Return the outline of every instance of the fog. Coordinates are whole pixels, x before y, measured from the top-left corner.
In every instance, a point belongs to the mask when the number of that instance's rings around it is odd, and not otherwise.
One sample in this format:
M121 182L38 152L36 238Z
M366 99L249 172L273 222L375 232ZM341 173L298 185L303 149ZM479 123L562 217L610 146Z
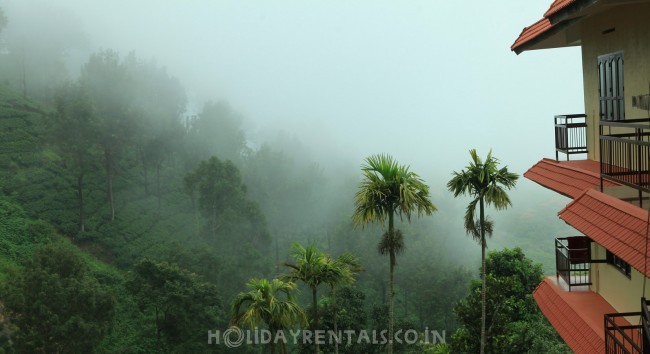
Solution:
M528 52L518 56L508 49L524 27L537 21L549 6L549 0L487 2L474 0L449 2L403 1L192 1L60 0L54 1L8 0L1 3L10 21L3 33L7 41L22 38L27 55L38 41L63 43L66 74L74 79L90 53L109 48L125 55L133 50L139 58L152 59L181 81L189 96L187 115L196 114L207 100L226 100L243 118L249 146L254 148L281 135L298 142L302 154L317 162L330 177L342 171L354 176L365 156L378 153L389 153L424 177L431 187L433 200L440 208L437 218L458 220L457 233L462 233L462 217L467 200L454 200L444 187L452 171L462 169L469 159L468 150L475 147L483 157L490 150L514 171L521 174L543 157L554 155L552 117L556 114L583 112L580 54L579 48ZM512 195L514 208L496 217L497 222L506 225L536 216L560 229L563 223L548 210L558 211L567 200L523 178ZM552 234L543 246L550 251Z

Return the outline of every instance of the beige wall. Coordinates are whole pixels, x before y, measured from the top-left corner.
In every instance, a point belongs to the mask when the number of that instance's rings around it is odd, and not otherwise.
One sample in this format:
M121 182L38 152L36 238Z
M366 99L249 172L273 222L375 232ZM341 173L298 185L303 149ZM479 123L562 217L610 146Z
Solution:
M632 107L632 96L650 93L650 4L635 4L615 7L587 19L581 23L582 39L582 50L585 110L588 117L588 141L589 159L599 160L598 149L598 133L599 113L597 56L623 50L624 54L625 119L648 118L648 112L643 110ZM604 30L615 28L614 32L603 34Z
M597 292L615 308L619 312L639 312L641 307L640 302L642 295L644 277L640 272L632 267L631 278L628 277L612 265L611 264L592 264L592 290ZM592 255L593 259L605 259L606 255L606 251L604 247L594 242L592 245ZM650 298L650 278L646 286L646 298Z

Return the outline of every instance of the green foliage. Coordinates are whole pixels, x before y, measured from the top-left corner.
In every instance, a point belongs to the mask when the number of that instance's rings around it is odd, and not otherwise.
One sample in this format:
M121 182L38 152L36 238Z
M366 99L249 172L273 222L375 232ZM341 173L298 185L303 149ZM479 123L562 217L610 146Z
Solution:
M265 325L273 333L287 329L297 325L301 325L307 322L304 312L295 299L296 284L278 279L267 280L253 278L246 284L250 291L239 293L233 300L231 304L231 323L235 326L253 328ZM272 351L274 346L279 347L281 353L286 353L286 347L284 342L274 343L273 341L268 344Z
M486 353L534 353L541 348L554 348L552 352L567 352L567 348L544 318L534 301L531 293L543 278L542 268L540 264L535 264L525 256L520 248L490 252L486 262L487 276L486 280L488 289L486 307L486 322L488 323L486 349ZM453 353L476 353L480 347L481 282L476 280L471 283L470 294L456 305L454 310L462 326L453 334L452 345Z
M461 195L468 195L474 199L469 204L466 210L464 222L466 231L477 238L479 242L484 242L484 233L481 228L487 230L487 227L482 226L486 221L481 213L480 217L476 217L476 211L478 207L483 208L483 202L487 207L492 206L499 210L504 209L512 204L506 190L514 188L519 177L517 174L508 171L507 166L499 168L499 160L493 156L490 150L484 162L478 155L475 149L470 149L471 160L468 166L460 172L452 172L452 178L447 184L448 189L457 197Z
M329 295L311 307L323 312L323 328L342 327L384 329L389 321L387 272L390 265L376 253L376 240L363 236L379 233L377 226L355 231L350 222L350 199L358 180L350 173L326 170L308 156L308 147L287 136L256 150L247 147L241 117L225 103L207 104L199 116L184 118L186 96L179 82L153 61L140 61L132 53L121 59L116 52L105 51L92 55L78 81L57 87L52 101L36 103L0 86L0 244L0 282L21 278L34 250L61 238L71 239L83 252L70 248L86 265L85 275L107 292L117 294L114 314L92 349L100 353L192 352L219 351L225 348L204 348L206 329L225 329L226 321L219 308L193 307L188 302L205 287L227 302L241 292L247 279L280 277L282 263L295 261L286 251L292 241L318 244L322 253L339 254L350 252L360 257L366 271L358 276L355 291L338 289L349 281L321 281L320 292ZM402 248L399 279L395 285L395 324L399 326L413 326L452 330L458 326L451 313L452 304L465 295L468 272L446 253L443 238L447 230L426 220L410 224L397 219L394 226L409 236L409 248ZM83 184L85 231L79 234L79 151L84 154ZM166 297L173 306L167 315L170 321L155 315L155 306ZM174 278L154 292L139 288L158 278ZM295 304L307 307L313 294L292 292ZM376 346L353 346L340 352L378 352L384 348ZM426 207L401 213L406 221L413 215L427 214ZM191 295L178 288L191 283L200 289ZM415 177L417 186L426 187L419 178L404 167L406 177ZM109 205L110 182L114 193L114 215ZM388 253L397 249L395 242L389 242L382 247ZM384 241L402 242L393 234L384 233ZM138 259L147 258L150 266L143 270ZM15 327L14 315L9 314L5 323ZM281 291L277 293L278 298L288 299Z
M360 290L354 287L347 286L338 290L325 299L324 303L323 320L322 329L343 331L350 330L360 333L361 330L367 330L367 315L365 311L366 299L366 295ZM367 352L370 348L363 343L351 342L344 341L339 347L340 352L347 353L356 353ZM329 353L334 352L334 344L329 343L321 347L324 352Z
M90 272L86 263L71 247L60 242L37 250L21 274L9 281L4 288L2 297L9 312L13 314L13 322L16 328L11 337L16 352L53 352L68 353L91 352L95 349L111 327L115 304L115 297L107 287L100 284Z
M2 197L0 197L0 279L3 279L18 271L18 265L30 256L35 246L49 243L55 237L55 233L50 225L42 221L29 219L23 209Z
M492 151L489 152L485 161L480 158L475 149L470 149L471 160L468 166L460 172L452 172L453 177L447 184L448 189L457 197L461 195L468 195L474 198L470 202L467 207L464 220L464 226L467 233L471 235L481 246L482 273L481 278L483 285L481 289L481 309L480 353L484 354L486 343L486 278L485 251L487 246L486 241L486 235L491 238L494 224L485 214L485 206L493 206L498 210L507 208L511 202L506 190L514 188L519 177L517 174L509 172L507 167L498 168L499 160L492 156ZM478 218L476 214L477 208L479 212Z
M377 222L384 223L388 218L391 223L393 214L404 215L410 222L413 211L417 211L417 216L431 215L436 209L429 199L429 188L417 174L410 171L407 166L401 165L390 156L386 155L375 155L367 158L362 168L364 178L355 197L355 209L352 220L355 224L363 226L370 222Z
M295 263L284 263L290 269L289 273L284 276L288 281L300 281L306 284L312 290L312 329L317 330L321 329L318 305L317 289L322 284L328 284L332 290L341 284L350 284L354 282L354 274L360 270L360 266L355 256L347 253L335 259L321 251L313 244L307 247L305 247L295 242L292 246L292 257ZM319 352L319 343L316 343L316 352Z
M429 188L417 174L410 171L407 166L400 165L389 155L375 155L367 158L362 168L364 177L355 196L355 209L351 219L356 226L363 226L372 222L378 222L382 224L388 219L388 227L379 244L378 250L381 254L390 256L390 292L388 336L392 338L394 321L394 268L396 264L396 255L402 253L404 246L403 233L394 229L394 215L405 216L410 223L412 213L416 211L418 217L424 214L430 215L437 209L429 199ZM388 345L388 353L393 354L392 340Z
M223 321L223 316L217 289L214 285L200 280L197 275L180 268L176 265L144 259L134 265L133 271L129 273L126 287L133 295L140 310L149 320L149 325L152 330L149 338L155 338L159 350L172 351L176 348L183 348L188 351L192 348L198 348L205 343L205 332Z
M186 176L184 180L187 193L194 199L198 193L198 205L201 212L208 222L207 232L213 240L225 234L224 230L230 228L233 223L248 223L253 230L264 226L264 220L256 205L246 199L246 189L241 180L239 169L230 161L222 161L213 156L209 159L201 162L197 168ZM241 215L240 220L233 220Z

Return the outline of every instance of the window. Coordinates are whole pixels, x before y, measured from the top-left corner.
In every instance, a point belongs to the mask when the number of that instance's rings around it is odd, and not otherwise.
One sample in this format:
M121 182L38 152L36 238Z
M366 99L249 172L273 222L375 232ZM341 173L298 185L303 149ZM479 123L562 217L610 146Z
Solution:
M631 268L629 264L614 254L607 250L606 255L607 263L608 263L615 267L629 278L631 277Z
M600 120L613 121L624 120L625 116L624 97L624 90L623 51L598 56L598 62L599 88Z

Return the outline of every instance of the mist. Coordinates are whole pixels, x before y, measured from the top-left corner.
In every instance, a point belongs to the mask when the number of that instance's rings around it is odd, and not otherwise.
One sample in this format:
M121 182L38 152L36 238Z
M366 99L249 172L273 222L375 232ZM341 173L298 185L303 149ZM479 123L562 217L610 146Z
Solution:
M264 141L280 131L299 137L325 166L328 161L349 160L349 166L356 167L361 159L373 153L386 152L411 165L430 181L445 180L451 170L461 168L467 159L467 149L474 147L484 154L490 149L514 170L522 172L542 157L553 154L551 118L556 114L582 110L579 49L567 49L551 54L542 51L516 56L508 48L520 31L548 5L540 0L521 4L516 1L503 1L493 5L480 2L440 4L418 1L402 4L386 1L358 3L336 2L305 4L301 2L223 1L165 2L164 6L155 1L26 1L6 1L6 11L10 19L5 36L27 36L48 41L60 30L65 37L73 25L86 43L76 44L65 53L69 75L74 77L79 71L79 52L91 53L100 49L112 49L124 54L134 51L139 58L154 59L182 82L188 93L190 114L208 100L225 99L244 116L248 138ZM543 94L552 104L540 105L538 97ZM468 5L476 15L466 19ZM57 15L43 23L44 13ZM34 36L41 28L49 36Z
M121 269L131 269L143 257L179 264L218 285L225 304L243 289L248 278L278 276L282 262L290 262L292 242L313 243L333 254L356 253L367 268L358 278L373 305L387 292L377 281L387 273L387 260L375 252L382 227L353 228L350 219L365 157L387 153L422 177L438 210L433 216L397 221L407 236L403 260L404 320L414 320L415 307L405 299L410 285L423 282L413 275L449 268L461 273L457 290L435 325L457 328L450 308L467 290L468 279L478 274L481 247L464 230L463 219L469 198L454 198L446 186L454 171L461 171L470 161L469 149L476 149L483 158L490 152L519 176L543 157L554 157L553 115L583 112L580 49L528 52L518 56L508 49L519 33L548 8L548 0L483 2L379 1L166 1L4 0L0 4L9 22L0 34L0 69L3 85L43 106L44 116L62 108L60 88L71 81L101 87L101 76L93 77L92 63L110 63L134 75L110 94L127 96L135 102L126 111L138 119L131 147L108 149L100 144L87 149L94 162L57 182L63 202L53 197L19 199L31 217L44 219L96 257ZM568 200L522 177L510 194L513 206L504 211L487 210L496 225L488 250L520 247L549 274L554 273L553 239L574 232L555 216ZM237 196L222 220L201 214L201 174L211 166L231 172ZM76 176L87 178L87 224L77 233L74 186ZM40 213L52 199L66 212L41 217ZM105 174L109 176L111 215L104 209ZM51 171L68 170L73 165L56 156ZM8 194L18 195L28 187L7 181ZM65 156L46 142L43 155ZM163 86L164 98L144 91ZM24 167L12 156L8 170ZM241 247L254 244L237 260ZM309 290L299 298L308 303ZM157 149L171 140L174 146Z

